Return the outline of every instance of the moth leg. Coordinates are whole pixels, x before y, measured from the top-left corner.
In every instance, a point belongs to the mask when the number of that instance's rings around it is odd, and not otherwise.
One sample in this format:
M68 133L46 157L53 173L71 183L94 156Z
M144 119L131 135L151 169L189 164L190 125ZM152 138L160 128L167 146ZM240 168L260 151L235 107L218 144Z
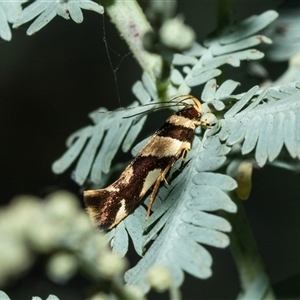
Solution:
M146 219L148 219L150 215L152 206L156 196L161 182L164 181L167 183L165 177L171 167L171 165L170 165L166 167L166 168L157 179L156 181L150 197L148 206L147 210Z
M185 163L186 157L189 150L190 149L185 148L182 150L181 157L182 161L181 164L180 169L183 169L183 167Z
M171 167L172 167L181 155L182 163L180 168L182 168L185 162L185 159L187 154L189 150L188 148L184 148L179 152L177 154L175 157L177 158L175 159L174 159L173 163L166 167L165 169L157 179L156 181L150 197L147 212L146 219L148 219L150 215L152 206L156 196L161 182L164 181L167 185L168 183L166 179L166 175Z

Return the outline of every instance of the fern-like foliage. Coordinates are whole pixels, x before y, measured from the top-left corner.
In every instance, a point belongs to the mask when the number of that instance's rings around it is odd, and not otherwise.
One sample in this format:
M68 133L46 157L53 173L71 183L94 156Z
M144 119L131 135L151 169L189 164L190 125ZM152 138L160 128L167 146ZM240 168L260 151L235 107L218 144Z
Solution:
M100 5L90 0L71 0L64 1L56 0L48 1L40 0L36 0L24 9L15 22L13 26L15 29L23 24L28 22L35 18L37 19L30 25L27 31L27 35L31 35L42 29L46 25L57 15L62 17L67 20L71 19L80 24L83 20L83 14L81 9L91 10L101 14L104 12L104 8Z
M221 130L218 135L222 141L226 141L227 145L231 146L237 143L241 143L241 154L249 154L255 147L255 159L261 168L267 161L272 162L277 158L284 144L291 157L300 159L300 85L298 84L287 84L279 87L259 90L259 87L254 87L247 92L242 97L224 116L224 120L221 120Z
M175 55L173 63L179 66L184 65L183 72L176 69L172 72L171 79L174 85L178 86L178 93L186 94L190 92L191 87L203 84L221 74L220 65L228 64L234 67L239 67L242 60L254 60L261 59L265 54L255 49L248 49L261 43L271 43L271 40L264 36L255 34L264 28L277 17L277 13L273 11L268 11L258 16L253 16L232 28L228 28L220 36L204 42L205 48L197 44L191 49L183 55L179 54Z
M180 285L183 281L185 271L199 278L208 278L212 273L211 269L212 259L208 251L199 243L222 248L229 244L229 238L223 233L231 230L230 224L224 219L209 213L220 209L235 213L236 207L225 192L234 189L236 185L235 181L227 175L211 173L220 167L226 159L225 155L230 149L221 143L217 137L205 137L201 143L196 137L191 157L197 153L197 158L190 161L182 174L177 177L168 188L164 188L158 196L165 200L154 211L147 223L148 234L143 237L144 241L143 246L151 245L143 259L132 269L127 272L125 278L128 284L139 285L145 292L150 288L146 280L147 272L150 268L157 265L166 267L170 272L176 286ZM133 218L127 218L125 222L126 227L131 223ZM114 230L118 232L118 227Z
M299 53L299 30L298 32L299 24L299 15L300 11L298 7L292 7L279 10L280 13L278 19L275 20L263 33L272 38L273 43L273 47L268 47L266 50L266 55L269 60L276 61L284 61L288 60L295 55Z
M148 291L147 271L153 266L162 266L168 269L172 275L175 286L179 286L183 280L185 271L199 278L208 278L211 274L212 257L202 244L218 247L226 247L230 242L225 232L231 231L231 226L225 219L209 213L221 210L234 213L237 208L226 193L236 188L236 183L230 176L212 173L229 162L225 159L234 144L241 147L241 154L251 154L255 149L255 158L261 167L268 161L274 161L279 155L284 144L293 158L300 157L300 120L299 89L297 84L265 89L253 88L243 95L232 95L238 83L231 80L224 81L218 88L215 77L222 73L218 67L227 64L237 68L242 60L253 60L261 58L264 54L257 50L247 48L263 43L270 43L269 38L256 34L278 16L273 10L250 18L240 24L225 31L220 36L205 42L205 47L196 44L187 53L175 55L173 63L177 66L183 66L182 70L174 69L171 78L170 95L187 94L195 86L206 83L201 97L205 111L216 111L221 119L218 125L206 132L202 138L195 137L193 149L189 154L190 161L180 175L176 174L177 165L169 175L172 180L170 186L161 188L153 207L153 215L145 222L146 210L142 205L116 227L107 234L114 251L123 256L127 253L130 237L137 253L143 257L137 265L126 273L126 282L131 285L139 285L144 291ZM75 170L75 179L80 185L89 180L95 184L100 184L104 174L109 172L112 159L120 146L125 151L129 150L145 121L146 116L125 119L121 117L130 115L133 111L126 111L107 114L99 114L100 109L89 115L95 124L79 130L68 139L67 144L69 148L65 154L53 164L53 172L62 173L79 157ZM158 95L153 81L144 73L142 80L134 84L133 91L141 104L147 104L158 100Z

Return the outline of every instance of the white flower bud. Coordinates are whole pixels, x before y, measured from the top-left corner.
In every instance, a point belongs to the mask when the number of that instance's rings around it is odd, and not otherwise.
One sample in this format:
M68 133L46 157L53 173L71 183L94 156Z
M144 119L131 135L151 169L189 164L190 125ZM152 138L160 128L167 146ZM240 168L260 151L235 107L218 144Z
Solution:
M105 278L111 279L115 276L119 275L124 272L127 267L127 261L124 259L113 253L107 251L102 253L101 253L97 261L98 265L98 269L102 274Z
M46 271L50 279L58 283L63 283L67 282L70 278L74 276L77 271L77 262L74 256L68 253L58 253L53 256L52 256L48 262L47 268Z
M159 32L159 34L163 43L167 46L171 48L174 48L178 50L184 50L190 48L195 40L196 37L194 32L192 28L184 24L182 18L179 17L175 17L177 18L170 19L165 22L161 28Z
M170 288L172 283L171 280L170 272L165 267L155 266L148 271L147 277L151 286L159 292L163 292L169 289Z
M73 195L72 194L65 191L59 191L49 195L45 200L46 200L45 207L45 209L47 216L53 220L62 221L72 221L74 220L74 216L78 213L79 209L79 202L77 198Z

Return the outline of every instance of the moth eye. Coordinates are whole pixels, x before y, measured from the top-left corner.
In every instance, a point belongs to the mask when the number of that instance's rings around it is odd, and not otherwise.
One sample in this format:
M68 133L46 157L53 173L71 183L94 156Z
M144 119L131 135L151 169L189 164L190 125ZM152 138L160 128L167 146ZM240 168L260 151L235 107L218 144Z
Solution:
M205 113L205 115L204 113L200 119L201 124L202 122L202 126L209 128L213 127L218 121L217 117L214 114L210 113Z

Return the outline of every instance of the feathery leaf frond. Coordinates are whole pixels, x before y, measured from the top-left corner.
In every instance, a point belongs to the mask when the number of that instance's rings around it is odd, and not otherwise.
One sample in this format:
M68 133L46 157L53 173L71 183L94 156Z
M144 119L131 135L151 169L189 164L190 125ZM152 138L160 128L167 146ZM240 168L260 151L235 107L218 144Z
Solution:
M231 146L237 143L242 143L241 150L242 154L249 154L256 146L255 153L255 157L259 166L263 166L268 159L271 163L279 154L284 144L292 158L300 157L300 95L300 84L290 84L278 87L261 89L254 87L244 94L240 100L224 115L224 119L220 123L221 130L219 134L220 139Z
M273 21L279 15L274 11L268 11L258 16L253 16L238 24L236 26L227 28L220 36L204 41L205 49L197 44L193 48L199 51L191 51L184 54L174 55L173 65L184 65L183 74L177 69L173 69L171 80L174 85L178 86L178 90L182 93L190 93L190 88L204 83L220 75L222 70L217 69L224 64L228 64L234 67L239 67L242 60L254 60L261 59L265 54L255 49L247 49L262 43L270 44L272 40L262 35L257 35L257 33ZM185 65L192 65L188 67Z
M81 23L83 20L83 15L81 9L86 9L94 11L100 14L104 14L104 7L90 0L69 0L65 1L55 0L51 1L37 0L32 3L23 10L19 17L15 22L13 26L15 29L23 24L28 22L35 18L37 19L30 25L27 31L27 35L31 35L42 29L46 25L57 15L62 17L67 20L71 18L77 23Z
M127 272L125 278L128 284L138 285L147 292L149 287L145 277L149 268L156 265L166 267L172 275L175 285L178 286L182 283L185 271L199 278L206 278L211 276L211 269L212 259L209 253L201 244L224 248L229 244L229 238L223 233L231 230L230 224L223 218L213 215L207 212L221 209L230 212L236 212L236 206L224 192L236 188L235 180L226 175L211 173L221 166L225 159L225 155L218 155L222 146L216 136L206 138L201 142L196 138L194 147L191 155L195 158L190 160L183 173L175 179L168 188L162 189L158 196L165 199L159 207L154 212L145 224L150 230L144 239L144 248L149 243L153 243L141 261L133 268ZM163 212L163 217L157 222Z

